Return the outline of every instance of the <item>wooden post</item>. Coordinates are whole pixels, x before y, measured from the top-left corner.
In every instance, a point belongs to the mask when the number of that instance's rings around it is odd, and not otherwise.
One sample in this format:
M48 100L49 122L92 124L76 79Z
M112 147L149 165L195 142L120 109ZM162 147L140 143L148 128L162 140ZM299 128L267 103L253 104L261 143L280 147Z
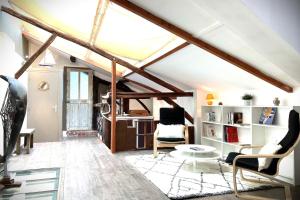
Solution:
M116 152L116 62L113 58L112 65L112 70L111 87L111 152L114 153Z
M15 74L15 78L18 79L28 68L36 59L40 54L48 48L55 39L56 38L56 34L52 34L46 42L31 56L25 63Z

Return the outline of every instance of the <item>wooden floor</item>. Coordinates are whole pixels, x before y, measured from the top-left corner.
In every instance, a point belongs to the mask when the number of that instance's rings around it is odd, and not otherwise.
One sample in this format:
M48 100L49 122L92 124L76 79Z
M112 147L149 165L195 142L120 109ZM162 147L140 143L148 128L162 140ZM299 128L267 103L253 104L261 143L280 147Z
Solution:
M92 200L97 199L106 200L119 200L132 199L151 200L168 199L165 195L141 174L134 169L128 164L123 159L125 155L138 153L137 151L131 152L118 153L113 155L109 152L105 145L95 138L80 138L78 139L70 139L60 142L35 144L34 148L30 154L22 154L18 156L11 157L9 164L9 170L16 170L40 168L61 167L64 172L64 179L63 196L65 200ZM281 188L256 192L269 197L279 199L283 199L283 190ZM230 194L204 198L201 200L235 199L234 195ZM295 192L295 199L300 199L299 188Z

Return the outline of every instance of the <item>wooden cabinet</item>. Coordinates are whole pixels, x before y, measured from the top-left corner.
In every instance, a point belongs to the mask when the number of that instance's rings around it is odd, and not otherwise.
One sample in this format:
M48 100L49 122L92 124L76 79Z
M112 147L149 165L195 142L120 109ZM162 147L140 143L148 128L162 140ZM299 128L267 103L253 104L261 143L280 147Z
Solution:
M121 121L117 121L116 132L116 151L121 151L132 150L136 149L136 128L131 126L131 120L119 120ZM105 145L109 148L110 148L111 142L111 122L103 117L103 122L104 130L103 134L102 139Z

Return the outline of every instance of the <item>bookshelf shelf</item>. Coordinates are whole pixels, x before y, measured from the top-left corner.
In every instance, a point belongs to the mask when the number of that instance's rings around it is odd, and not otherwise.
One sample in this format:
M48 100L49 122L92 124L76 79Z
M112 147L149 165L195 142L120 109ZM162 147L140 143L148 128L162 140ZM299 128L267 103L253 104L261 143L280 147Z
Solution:
M218 142L222 142L222 138L210 137L203 136L202 138L205 139Z
M260 124L254 123L253 126L265 127L272 128L289 129L288 128L288 126L280 125L274 125Z
M242 146L241 143L237 142L224 142L225 145L230 145L238 147L241 147Z
M222 123L220 122L206 121L201 121L204 123L211 124L222 125Z
M233 151L238 152L241 147L245 145L263 145L272 141L281 141L286 134L288 129L288 117L290 110L294 109L300 113L300 106L231 106L233 105L227 106L224 105L220 106L201 106L201 123L202 127L201 136L201 144L217 147L216 148L225 159L227 157L228 153ZM283 160L280 165L280 169L292 169L290 170L280 170L278 177L278 179L284 180L292 184L295 184L294 174L296 169L300 167L300 160L299 163L293 153ZM273 117L273 124L261 124L259 123L262 113L265 113L266 108L271 108L269 107L276 108L275 117ZM241 119L235 116L239 113L242 114L242 124L236 123L236 119ZM216 121L209 121L210 116L208 113L213 114ZM250 150L246 153L257 153L257 150ZM236 139L236 133L238 137L238 142L234 142ZM234 131L231 131L233 127ZM300 146L298 151L300 152Z
M226 126L230 126L240 128L251 128L250 124L245 125L235 124L229 124L225 123L222 125Z

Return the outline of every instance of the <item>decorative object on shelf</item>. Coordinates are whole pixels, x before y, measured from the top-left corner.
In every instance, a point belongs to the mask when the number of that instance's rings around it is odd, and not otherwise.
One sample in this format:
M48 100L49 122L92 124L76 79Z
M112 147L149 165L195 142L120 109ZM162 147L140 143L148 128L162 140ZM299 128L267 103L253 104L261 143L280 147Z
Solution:
M244 105L247 106L251 106L252 104L253 95L249 94L246 94L242 96L242 100L244 101Z
M221 102L219 102L218 105L223 105L223 103Z
M214 96L213 94L209 93L209 95L208 93L206 97L207 103L208 105L212 105L213 104Z
M207 125L207 129L206 136L209 137L216 137L216 134L215 127L211 125L209 125L208 127Z
M229 112L227 115L227 123L230 124L243 124L243 113L241 112Z
M234 124L242 124L243 122L243 113L239 112L234 112L234 115L233 120Z
M264 108L263 109L259 120L259 124L263 124L272 125L274 121L275 116L277 109L278 108L270 107L266 107Z
M273 99L273 102L275 106L279 106L280 102L279 98L278 97L275 97L274 101Z
M211 111L213 112L209 112L205 115L207 115L207 120L210 121L215 122L216 121L216 117L215 112Z

